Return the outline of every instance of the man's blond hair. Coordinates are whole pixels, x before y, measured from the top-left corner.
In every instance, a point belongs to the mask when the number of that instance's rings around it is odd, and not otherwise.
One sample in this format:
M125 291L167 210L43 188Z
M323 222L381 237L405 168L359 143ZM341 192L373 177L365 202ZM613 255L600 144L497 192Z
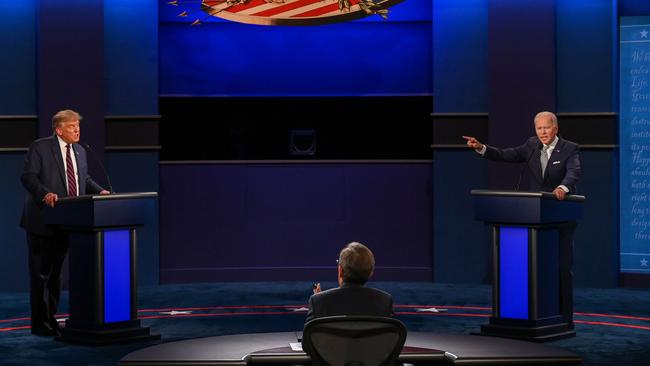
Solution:
M78 112L68 109L62 110L58 112L53 116L52 121L52 129L55 130L60 124L64 122L75 121L82 121L82 116Z

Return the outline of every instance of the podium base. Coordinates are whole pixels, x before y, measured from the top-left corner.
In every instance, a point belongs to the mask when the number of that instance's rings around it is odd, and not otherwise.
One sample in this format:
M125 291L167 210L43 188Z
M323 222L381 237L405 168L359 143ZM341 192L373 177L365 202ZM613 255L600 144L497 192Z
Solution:
M477 335L501 337L525 340L536 342L544 342L573 337L576 336L573 323L560 323L557 324L533 327L526 327L510 325L492 324L481 325L481 329L480 332L472 333Z
M55 339L58 341L90 345L104 345L118 343L124 343L157 340L162 337L158 334L150 334L150 327L143 327L139 325L139 321L130 321L126 327L102 326L91 328L84 328L69 326L60 328L61 335Z

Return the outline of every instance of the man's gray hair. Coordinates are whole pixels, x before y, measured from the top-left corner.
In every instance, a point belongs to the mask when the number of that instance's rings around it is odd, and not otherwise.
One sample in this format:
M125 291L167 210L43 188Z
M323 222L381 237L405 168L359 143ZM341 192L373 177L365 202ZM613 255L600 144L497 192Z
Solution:
M68 109L62 110L58 112L53 116L52 121L52 129L55 130L61 123L71 121L77 121L75 120L82 121L82 116L78 112Z
M375 262L373 252L363 244L356 242L351 242L342 249L339 255L339 264L343 270L343 282L347 283L364 284L371 276L374 270Z
M558 125L558 121L556 116L554 113L547 111L543 111L538 113L537 113L534 119L534 123L535 122L539 119L538 118L546 117L550 117L553 124L553 125L557 127Z

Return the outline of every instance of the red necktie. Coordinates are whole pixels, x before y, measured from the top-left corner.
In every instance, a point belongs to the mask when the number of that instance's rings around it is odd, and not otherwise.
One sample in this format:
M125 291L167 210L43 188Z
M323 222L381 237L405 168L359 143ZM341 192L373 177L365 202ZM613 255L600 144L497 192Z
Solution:
M76 184L75 173L71 153L71 146L69 143L66 147L66 171L68 186L68 196L77 196L77 189Z

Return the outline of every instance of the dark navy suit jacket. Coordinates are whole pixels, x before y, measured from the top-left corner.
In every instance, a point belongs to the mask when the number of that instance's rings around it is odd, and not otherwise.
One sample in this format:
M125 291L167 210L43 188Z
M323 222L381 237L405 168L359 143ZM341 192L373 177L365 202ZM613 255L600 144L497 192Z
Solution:
M54 231L43 223L43 210L45 206L43 199L48 192L56 193L60 197L67 197L67 190L65 166L57 137L54 135L49 137L38 139L31 144L26 156L21 181L27 191L20 226L35 235L50 236L54 235ZM93 181L88 174L86 151L81 145L74 143L73 148L77 164L79 188L79 195L101 192L103 188Z
M327 290L311 296L309 300L309 310L307 314L306 321L307 322L315 318L339 315L378 316L389 317L393 315L393 300L391 295L383 291L355 284L348 284L344 283L341 287Z
M530 138L522 145L511 148L501 149L486 145L487 148L484 157L491 160L510 162L527 162L529 173L529 189L532 191L544 191L551 192L560 185L566 186L572 194L576 193L576 184L580 178L581 172L579 156L579 146L573 142L560 138L550 156L544 176L542 178L540 158L542 145L538 138L534 136Z

